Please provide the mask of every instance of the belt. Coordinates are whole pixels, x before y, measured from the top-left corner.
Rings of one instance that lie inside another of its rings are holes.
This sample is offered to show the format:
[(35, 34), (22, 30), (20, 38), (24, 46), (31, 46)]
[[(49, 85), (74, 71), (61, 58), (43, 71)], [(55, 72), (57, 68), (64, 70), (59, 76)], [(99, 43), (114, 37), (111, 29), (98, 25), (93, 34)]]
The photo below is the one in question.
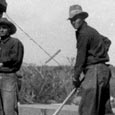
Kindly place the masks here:
[(93, 68), (96, 66), (102, 65), (106, 65), (105, 61), (104, 63), (99, 63), (88, 65), (84, 68), (86, 69)]

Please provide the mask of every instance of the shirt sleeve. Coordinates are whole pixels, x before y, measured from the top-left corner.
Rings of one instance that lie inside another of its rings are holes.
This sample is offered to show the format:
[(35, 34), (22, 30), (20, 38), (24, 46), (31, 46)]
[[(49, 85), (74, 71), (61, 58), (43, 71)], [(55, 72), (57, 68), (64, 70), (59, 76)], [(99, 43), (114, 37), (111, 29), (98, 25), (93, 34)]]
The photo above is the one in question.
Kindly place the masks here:
[(111, 43), (111, 41), (109, 40), (110, 39), (102, 35), (100, 35), (104, 42), (106, 50), (108, 51), (110, 47)]
[(24, 51), (24, 48), (21, 42), (19, 41), (15, 43), (11, 49), (10, 52), (9, 56), (6, 58), (5, 57), (3, 61), (3, 65), (4, 66), (0, 67), (0, 72), (8, 73), (15, 72), (19, 70), (22, 63)]
[(80, 35), (79, 38), (78, 40), (77, 38), (77, 54), (76, 61), (74, 69), (75, 77), (74, 75), (75, 79), (78, 79), (79, 78), (82, 71), (83, 71), (83, 67), (85, 63), (87, 55), (87, 51), (88, 41), (88, 36), (84, 35)]

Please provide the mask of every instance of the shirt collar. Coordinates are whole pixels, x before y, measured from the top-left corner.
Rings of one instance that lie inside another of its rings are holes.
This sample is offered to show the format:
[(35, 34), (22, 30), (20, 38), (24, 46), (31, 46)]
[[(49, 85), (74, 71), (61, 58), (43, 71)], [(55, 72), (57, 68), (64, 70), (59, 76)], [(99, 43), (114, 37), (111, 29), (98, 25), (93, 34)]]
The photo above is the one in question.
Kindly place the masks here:
[(87, 25), (87, 22), (84, 21), (80, 27), (77, 31), (77, 33), (79, 33), (83, 32)]
[(6, 43), (10, 38), (11, 37), (7, 37), (5, 38), (0, 40), (2, 43)]

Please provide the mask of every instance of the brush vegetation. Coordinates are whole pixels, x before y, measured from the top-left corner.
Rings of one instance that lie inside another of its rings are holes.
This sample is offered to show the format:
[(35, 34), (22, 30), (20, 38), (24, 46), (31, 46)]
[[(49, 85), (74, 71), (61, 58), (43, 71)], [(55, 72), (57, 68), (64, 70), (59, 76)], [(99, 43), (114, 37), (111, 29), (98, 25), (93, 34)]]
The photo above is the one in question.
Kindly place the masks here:
[[(61, 103), (67, 96), (71, 91), (73, 89), (72, 80), (73, 66), (38, 66), (30, 64), (23, 64), (18, 74), (19, 80), (18, 78), (19, 91), (18, 95), (19, 101), (21, 104), (28, 104), (37, 103), (46, 104), (57, 103)], [(114, 66), (110, 66), (112, 73), (112, 78), (110, 84), (111, 82), (111, 94), (114, 98), (115, 96), (115, 68)], [(66, 103), (71, 104), (74, 97), (73, 97)]]

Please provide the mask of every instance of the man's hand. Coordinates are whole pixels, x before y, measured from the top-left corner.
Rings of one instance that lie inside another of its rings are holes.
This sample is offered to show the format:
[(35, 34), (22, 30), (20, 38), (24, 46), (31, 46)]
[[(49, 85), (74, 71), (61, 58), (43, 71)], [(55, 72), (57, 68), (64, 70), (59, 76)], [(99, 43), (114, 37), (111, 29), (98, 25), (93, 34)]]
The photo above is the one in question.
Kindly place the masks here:
[(72, 81), (75, 88), (78, 88), (79, 87), (81, 83), (78, 77), (76, 80), (73, 76), (73, 81)]

